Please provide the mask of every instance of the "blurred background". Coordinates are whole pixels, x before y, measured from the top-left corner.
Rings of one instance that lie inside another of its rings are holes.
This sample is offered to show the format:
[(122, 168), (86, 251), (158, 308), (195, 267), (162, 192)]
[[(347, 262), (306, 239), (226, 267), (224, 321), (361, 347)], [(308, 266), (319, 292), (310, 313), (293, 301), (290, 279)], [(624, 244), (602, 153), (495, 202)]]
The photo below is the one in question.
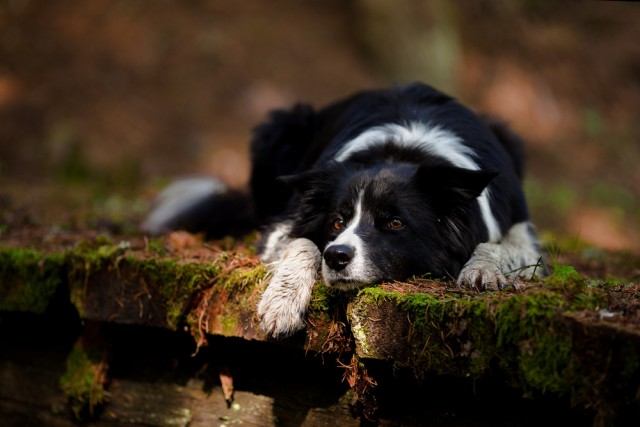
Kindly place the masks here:
[(443, 89), (475, 109), (502, 117), (527, 141), (528, 167), (525, 186), (534, 220), (545, 235), (585, 241), (605, 249), (640, 250), (640, 5), (634, 2), (525, 0), (363, 0), (193, 1), (93, 0), (87, 3), (69, 0), (1, 0), (0, 15), (0, 231), (27, 225), (67, 229), (132, 226), (145, 212), (153, 195), (174, 177), (196, 174), (216, 175), (239, 187), (246, 183), (249, 169), (247, 149), (252, 127), (263, 120), (268, 110), (303, 101), (319, 106), (357, 90), (421, 80)]

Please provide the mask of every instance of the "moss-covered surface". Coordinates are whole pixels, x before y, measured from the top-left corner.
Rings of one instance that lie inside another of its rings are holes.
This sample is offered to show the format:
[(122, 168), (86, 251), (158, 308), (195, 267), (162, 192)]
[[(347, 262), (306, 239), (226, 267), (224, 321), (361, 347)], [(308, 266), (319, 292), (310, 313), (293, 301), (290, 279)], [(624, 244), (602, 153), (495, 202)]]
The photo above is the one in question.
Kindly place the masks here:
[(18, 248), (0, 247), (0, 311), (26, 311), (42, 314), (48, 306), (49, 302), (58, 288), (63, 283), (65, 275), (65, 255), (59, 253), (48, 255), (30, 248)]
[[(501, 291), (480, 293), (458, 289), (450, 283), (423, 279), (364, 288), (352, 293), (338, 293), (318, 282), (312, 297), (305, 333), (287, 342), (314, 351), (336, 353), (352, 374), (346, 376), (355, 384), (364, 383), (369, 394), (376, 379), (364, 382), (368, 361), (374, 359), (412, 370), (418, 378), (435, 373), (460, 377), (486, 378), (496, 374), (531, 397), (544, 392), (569, 398), (574, 404), (607, 413), (626, 403), (638, 404), (640, 373), (640, 263), (637, 257), (617, 254), (614, 262), (603, 253), (583, 250), (575, 267), (558, 265), (550, 277)], [(44, 312), (54, 295), (67, 295), (83, 319), (189, 330), (199, 346), (205, 345), (210, 334), (266, 340), (259, 328), (254, 309), (270, 275), (254, 254), (250, 242), (204, 242), (193, 235), (175, 234), (163, 239), (134, 238), (122, 240), (96, 235), (65, 245), (0, 246), (0, 311)], [(603, 264), (620, 266), (615, 274), (603, 268)], [(65, 384), (72, 384), (69, 372)]]
[(249, 339), (262, 337), (255, 318), (255, 309), (260, 295), (266, 284), (268, 273), (264, 265), (260, 263), (256, 258), (245, 253), (234, 253), (224, 252), (215, 262), (217, 273), (212, 279), (215, 284), (201, 289), (194, 304), (187, 314), (186, 321), (199, 346), (206, 342), (206, 334), (214, 334), (226, 336), (237, 336)]
[(599, 412), (612, 412), (617, 404), (640, 403), (640, 284), (586, 280), (570, 267), (558, 267), (554, 275), (522, 288), (481, 294), (452, 288), (448, 284), (431, 281), (363, 288), (348, 307), (358, 355), (364, 358), (388, 360), (399, 366), (412, 368), (418, 377), (431, 373), (480, 378), (500, 372), (512, 385), (520, 387), (526, 395), (534, 396), (539, 393), (552, 393), (569, 398), (574, 404), (595, 409)]
[(43, 313), (56, 291), (62, 288), (83, 318), (94, 320), (153, 325), (175, 329), (188, 320), (190, 325), (198, 323), (192, 320), (197, 307), (206, 308), (208, 302), (225, 305), (222, 313), (207, 313), (212, 323), (211, 332), (233, 334), (243, 326), (233, 326), (252, 311), (255, 295), (262, 287), (268, 271), (244, 244), (225, 252), (220, 245), (209, 246), (194, 238), (187, 247), (173, 248), (170, 239), (119, 241), (103, 236), (95, 236), (64, 247), (43, 245), (42, 250), (18, 247), (0, 246), (0, 310)]
[[(139, 239), (119, 240), (100, 235), (89, 237), (67, 246), (43, 246), (41, 251), (17, 247), (0, 246), (0, 309), (41, 313), (45, 310), (53, 294), (60, 288), (66, 292), (82, 318), (92, 320), (163, 327), (171, 329), (188, 328), (200, 346), (205, 344), (207, 334), (241, 337), (247, 339), (265, 339), (255, 316), (255, 307), (268, 279), (269, 272), (255, 255), (250, 241), (232, 242), (226, 240), (210, 244), (190, 235), (178, 233), (167, 238), (147, 240)], [(328, 289), (324, 284), (318, 283), (314, 292), (307, 322), (309, 327), (305, 345), (307, 349), (331, 351), (348, 347), (342, 337), (345, 333), (344, 308), (340, 311), (336, 309), (336, 301), (341, 295)]]
[(60, 387), (67, 398), (69, 402), (69, 406), (77, 419), (84, 419), (92, 417), (97, 409), (99, 409), (105, 402), (107, 395), (105, 385), (107, 378), (107, 367), (103, 360), (101, 354), (89, 354), (79, 342), (73, 348), (67, 358), (67, 367), (66, 371), (60, 379)]

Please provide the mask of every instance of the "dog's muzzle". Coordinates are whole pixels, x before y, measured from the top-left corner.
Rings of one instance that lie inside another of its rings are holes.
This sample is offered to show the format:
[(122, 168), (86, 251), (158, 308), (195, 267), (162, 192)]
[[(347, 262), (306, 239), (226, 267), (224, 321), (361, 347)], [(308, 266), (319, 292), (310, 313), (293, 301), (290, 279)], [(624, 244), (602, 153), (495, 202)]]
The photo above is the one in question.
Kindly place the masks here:
[(333, 270), (340, 271), (344, 269), (351, 261), (355, 255), (355, 249), (351, 246), (342, 244), (338, 244), (327, 247), (324, 252), (323, 257), (327, 266)]

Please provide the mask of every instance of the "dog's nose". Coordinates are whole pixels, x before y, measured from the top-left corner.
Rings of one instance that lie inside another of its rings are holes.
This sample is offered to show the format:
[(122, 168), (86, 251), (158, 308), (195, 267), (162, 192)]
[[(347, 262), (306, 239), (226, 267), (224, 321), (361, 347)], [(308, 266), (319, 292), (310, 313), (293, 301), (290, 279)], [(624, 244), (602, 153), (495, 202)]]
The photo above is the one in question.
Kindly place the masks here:
[(355, 251), (353, 247), (346, 245), (334, 245), (326, 248), (324, 252), (324, 257), (325, 261), (330, 268), (337, 271), (344, 269), (354, 257)]

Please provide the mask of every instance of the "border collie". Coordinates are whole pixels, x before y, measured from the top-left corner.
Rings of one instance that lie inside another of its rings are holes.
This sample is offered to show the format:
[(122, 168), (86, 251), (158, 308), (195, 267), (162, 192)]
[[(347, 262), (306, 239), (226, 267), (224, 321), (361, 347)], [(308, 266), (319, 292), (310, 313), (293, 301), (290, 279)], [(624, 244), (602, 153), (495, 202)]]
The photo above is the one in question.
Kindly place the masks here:
[(272, 112), (268, 121), (258, 126), (251, 145), (252, 167), (249, 195), (244, 195), (215, 180), (184, 181), (169, 188), (146, 222), (146, 230), (155, 233), (186, 226), (195, 218), (199, 218), (195, 227), (217, 235), (229, 229), (235, 220), (266, 226), (257, 247), (261, 259), (271, 265), (273, 272), (256, 310), (263, 330), (273, 336), (285, 336), (302, 329), (313, 286), (320, 277), (330, 287), (346, 290), (369, 284), (402, 280), (427, 274), (435, 278), (453, 278), (459, 286), (478, 289), (500, 289), (520, 277), (536, 275), (540, 257), (538, 242), (529, 217), (521, 185), (523, 160), (521, 140), (499, 122), (477, 115), (447, 95), (419, 83), (387, 90), (361, 92), (316, 111), (306, 104)]

